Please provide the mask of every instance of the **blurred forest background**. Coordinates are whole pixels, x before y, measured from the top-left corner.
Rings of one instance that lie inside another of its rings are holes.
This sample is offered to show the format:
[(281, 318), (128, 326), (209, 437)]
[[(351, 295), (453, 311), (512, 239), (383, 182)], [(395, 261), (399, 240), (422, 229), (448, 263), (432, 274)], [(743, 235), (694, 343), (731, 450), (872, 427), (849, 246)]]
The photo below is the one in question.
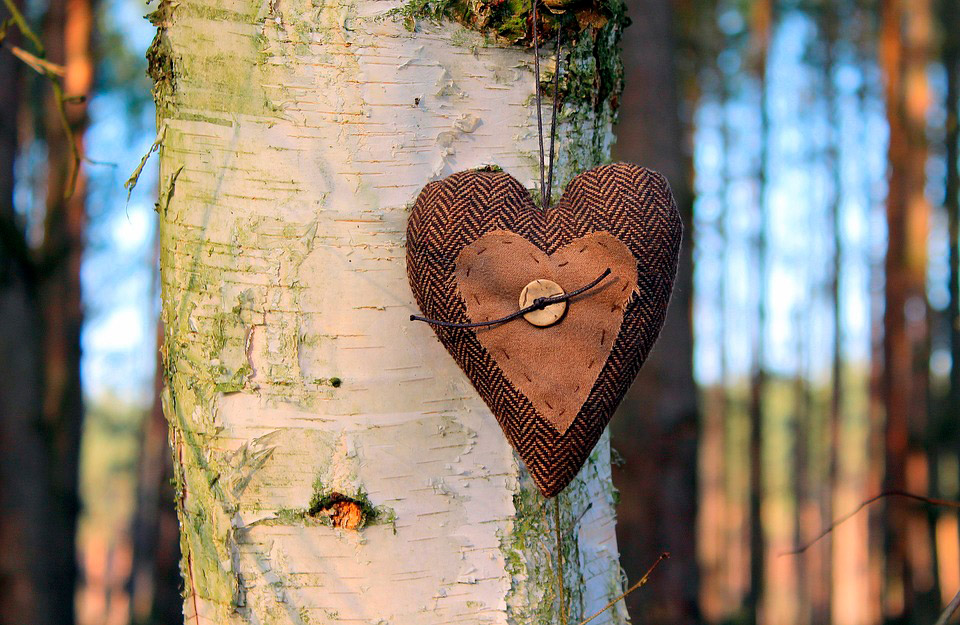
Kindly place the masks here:
[[(960, 500), (960, 126), (960, 1), (947, 0), (628, 0), (633, 23), (624, 36), (625, 81), (615, 157), (660, 169), (669, 177), (686, 218), (687, 236), (678, 288), (661, 341), (614, 424), (623, 567), (633, 582), (664, 549), (675, 553), (645, 588), (628, 598), (634, 622), (664, 624), (933, 624), (960, 587), (960, 526), (956, 509), (893, 495), (881, 499), (799, 555), (786, 553), (811, 542), (832, 522), (880, 493), (906, 492), (946, 500)], [(158, 295), (156, 269), (154, 162), (144, 162), (156, 137), (145, 54), (154, 33), (141, 0), (3, 0), (0, 57), (0, 623), (162, 625), (181, 622), (177, 530), (165, 424), (157, 400)]]

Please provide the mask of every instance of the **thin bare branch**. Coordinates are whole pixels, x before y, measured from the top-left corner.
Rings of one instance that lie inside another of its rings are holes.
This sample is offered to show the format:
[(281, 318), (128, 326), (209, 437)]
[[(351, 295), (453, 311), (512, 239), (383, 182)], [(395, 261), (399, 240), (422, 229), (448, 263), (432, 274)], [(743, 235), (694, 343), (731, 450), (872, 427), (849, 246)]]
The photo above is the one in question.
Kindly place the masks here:
[(4, 0), (4, 4), (11, 15), (12, 20), (17, 26), (21, 33), (30, 40), (34, 47), (37, 55), (41, 56), (45, 56), (45, 49), (40, 39), (30, 27), (27, 21), (12, 0)]
[(64, 104), (65, 98), (62, 87), (58, 80), (52, 79), (51, 82), (59, 116), (64, 133), (71, 150), (72, 160), (72, 165), (69, 177), (69, 181), (64, 191), (63, 199), (69, 199), (73, 194), (75, 190), (78, 178), (82, 157), (72, 128), (68, 119)]
[(670, 557), (670, 552), (662, 552), (656, 561), (650, 567), (640, 580), (618, 597), (610, 602), (602, 609), (579, 623), (578, 625), (585, 625), (605, 612), (610, 609), (620, 601), (632, 593), (645, 585), (648, 581), (651, 575), (658, 565), (664, 560)]
[(157, 151), (160, 147), (164, 138), (166, 129), (166, 125), (162, 124), (153, 143), (146, 154), (142, 157), (138, 165), (123, 186), (128, 190), (127, 203), (128, 204), (133, 191), (137, 184), (144, 167), (152, 154)]
[(52, 88), (60, 122), (71, 151), (72, 160), (68, 183), (65, 188), (63, 198), (68, 199), (72, 196), (75, 190), (82, 158), (78, 144), (66, 112), (65, 105), (67, 101), (75, 101), (78, 97), (86, 99), (84, 96), (76, 96), (66, 97), (59, 79), (65, 74), (65, 67), (49, 62), (42, 58), (46, 53), (40, 40), (29, 26), (25, 19), (11, 0), (4, 0), (5, 5), (11, 13), (12, 19), (23, 35), (31, 41), (36, 49), (36, 54), (31, 53), (17, 46), (9, 46), (11, 53), (27, 65), (49, 80)]
[(64, 76), (66, 71), (64, 66), (53, 63), (39, 57), (15, 45), (10, 45), (10, 50), (14, 55), (38, 73), (45, 76), (54, 75), (58, 77)]
[(801, 554), (825, 537), (842, 524), (876, 501), (888, 497), (900, 497), (924, 503), (929, 505), (956, 508), (960, 509), (960, 501), (945, 500), (932, 498), (900, 490), (887, 490), (862, 502), (852, 511), (841, 517), (832, 523), (810, 542), (793, 550), (782, 552), (780, 556)]
[(960, 606), (960, 590), (957, 593), (945, 609), (936, 622), (935, 625), (946, 625), (950, 619)]

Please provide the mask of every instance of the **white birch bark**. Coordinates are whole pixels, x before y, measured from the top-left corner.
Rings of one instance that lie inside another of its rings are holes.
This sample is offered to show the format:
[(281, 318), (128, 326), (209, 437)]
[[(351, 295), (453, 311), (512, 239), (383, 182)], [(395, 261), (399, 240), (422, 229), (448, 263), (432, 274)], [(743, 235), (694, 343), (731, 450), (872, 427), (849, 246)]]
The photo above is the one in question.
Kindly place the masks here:
[[(489, 411), (427, 326), (407, 321), (416, 309), (405, 277), (404, 233), (410, 206), (424, 183), (463, 169), (496, 163), (532, 187), (537, 172), (531, 50), (494, 44), (458, 25), (420, 22), (415, 33), (387, 12), (400, 4), (384, 0), (302, 1), (185, 0), (163, 3), (153, 17), (160, 30), (150, 54), (160, 126), (163, 312), (167, 385), (164, 398), (177, 465), (187, 623), (410, 623), (559, 623), (552, 509), (538, 494)], [(604, 437), (575, 482), (561, 496), (571, 623), (599, 609), (622, 591), (615, 536), (608, 439)], [(560, 180), (606, 156), (610, 141), (610, 106), (568, 110), (560, 131)], [(377, 507), (377, 518), (358, 531), (331, 527), (328, 518), (305, 513), (318, 498), (336, 492)], [(594, 623), (623, 623), (627, 615), (619, 606)]]

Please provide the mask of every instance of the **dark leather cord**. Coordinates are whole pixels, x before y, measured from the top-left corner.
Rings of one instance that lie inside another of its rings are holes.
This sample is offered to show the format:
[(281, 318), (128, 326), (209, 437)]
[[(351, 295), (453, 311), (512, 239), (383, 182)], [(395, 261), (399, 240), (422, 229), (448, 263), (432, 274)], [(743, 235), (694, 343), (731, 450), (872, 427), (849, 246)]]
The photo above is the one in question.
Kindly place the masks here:
[(470, 323), (457, 323), (431, 319), (417, 315), (410, 315), (410, 321), (421, 321), (435, 326), (459, 329), (465, 329), (492, 326), (510, 321), (536, 310), (541, 310), (552, 304), (567, 301), (595, 287), (612, 273), (608, 267), (601, 275), (590, 283), (571, 292), (549, 297), (536, 298), (532, 304), (504, 317), (494, 320)]
[(547, 176), (545, 200), (543, 205), (545, 209), (550, 208), (552, 204), (552, 192), (554, 173), (554, 165), (555, 143), (558, 111), (559, 93), (560, 62), (562, 53), (561, 42), (562, 27), (558, 28), (556, 46), (556, 59), (553, 89), (554, 87), (549, 147), (549, 167)]
[(556, 54), (556, 59), (554, 79), (554, 90), (552, 106), (552, 114), (549, 141), (549, 173), (545, 175), (545, 168), (544, 131), (543, 127), (540, 80), (540, 70), (538, 36), (538, 14), (537, 5), (539, 0), (531, 0), (532, 10), (532, 34), (534, 53), (535, 89), (539, 148), (539, 173), (542, 208), (546, 209), (551, 207), (556, 132), (559, 97), (559, 85), (560, 63), (562, 53), (561, 44), (562, 27), (557, 27)]

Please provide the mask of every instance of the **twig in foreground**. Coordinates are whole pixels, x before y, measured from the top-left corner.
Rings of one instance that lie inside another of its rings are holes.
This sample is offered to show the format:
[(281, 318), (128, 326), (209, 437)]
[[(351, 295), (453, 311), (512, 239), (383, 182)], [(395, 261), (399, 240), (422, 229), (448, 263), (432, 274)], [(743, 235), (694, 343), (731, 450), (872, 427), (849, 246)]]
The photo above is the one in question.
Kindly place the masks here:
[(960, 606), (960, 590), (957, 593), (945, 609), (936, 622), (935, 625), (946, 625), (947, 623)]
[(618, 597), (610, 602), (602, 609), (581, 622), (577, 625), (585, 625), (611, 608), (618, 602), (646, 584), (651, 574), (662, 561), (670, 557), (669, 552), (662, 552), (656, 561), (650, 567), (640, 580)]
[(24, 63), (48, 79), (52, 88), (55, 103), (66, 140), (70, 147), (72, 158), (72, 165), (64, 192), (63, 199), (69, 199), (75, 191), (82, 159), (76, 138), (66, 112), (65, 103), (68, 99), (65, 95), (59, 79), (66, 70), (61, 66), (44, 60), (45, 50), (39, 37), (35, 34), (22, 14), (11, 0), (3, 0), (5, 5), (11, 16), (11, 20), (25, 37), (31, 41), (34, 46), (36, 55), (15, 46), (11, 46), (11, 52)]

